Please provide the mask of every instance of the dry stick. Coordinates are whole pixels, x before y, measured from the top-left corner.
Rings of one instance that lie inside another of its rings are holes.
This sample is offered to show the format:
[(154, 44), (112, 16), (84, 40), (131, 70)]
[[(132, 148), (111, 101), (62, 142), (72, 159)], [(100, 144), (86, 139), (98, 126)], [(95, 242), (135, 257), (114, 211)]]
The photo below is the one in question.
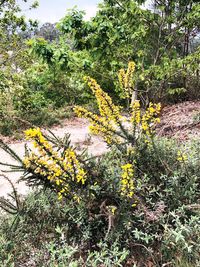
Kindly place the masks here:
[(112, 228), (113, 226), (114, 228), (114, 224), (115, 214), (114, 216), (111, 212), (108, 216), (108, 229), (106, 234), (105, 239), (107, 239), (110, 232)]
[(190, 210), (200, 210), (200, 204), (189, 204), (191, 205), (186, 205), (185, 207)]
[(200, 125), (200, 122), (194, 122), (194, 123), (187, 125), (189, 126), (184, 125), (179, 128), (180, 129), (176, 131), (179, 132), (182, 130), (186, 130), (196, 126)]
[(108, 217), (108, 229), (106, 234), (105, 239), (107, 239), (110, 232), (112, 228), (113, 226), (114, 228), (114, 223), (115, 215), (112, 214), (112, 212), (108, 211), (106, 205), (106, 199), (100, 206), (101, 213), (100, 216), (103, 216)]

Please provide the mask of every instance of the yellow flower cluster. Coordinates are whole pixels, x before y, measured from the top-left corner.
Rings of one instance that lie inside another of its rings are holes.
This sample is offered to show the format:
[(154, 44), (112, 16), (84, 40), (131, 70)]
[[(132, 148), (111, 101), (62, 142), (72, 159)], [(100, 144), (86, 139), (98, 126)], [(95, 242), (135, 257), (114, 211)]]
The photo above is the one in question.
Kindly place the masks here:
[(75, 182), (80, 183), (85, 184), (86, 178), (86, 172), (81, 167), (81, 165), (76, 156), (75, 152), (71, 149), (70, 148), (66, 150), (64, 160), (63, 158), (63, 162), (64, 170), (68, 173), (69, 173), (72, 178), (72, 181), (77, 181)]
[[(91, 132), (97, 135), (101, 135), (108, 145), (115, 144), (121, 144), (121, 143), (134, 145), (134, 138), (138, 133), (142, 133), (146, 135), (146, 142), (148, 142), (153, 133), (153, 129), (156, 123), (159, 123), (160, 119), (158, 117), (161, 108), (160, 104), (153, 104), (151, 103), (145, 112), (142, 112), (140, 105), (140, 102), (136, 100), (135, 102), (131, 104), (131, 114), (130, 119), (123, 118), (120, 113), (120, 108), (112, 103), (112, 100), (108, 94), (104, 92), (94, 79), (88, 77), (84, 77), (95, 96), (96, 97), (100, 113), (100, 116), (96, 115), (81, 107), (75, 107), (74, 110), (78, 117), (83, 117), (88, 118), (91, 124), (90, 127)], [(127, 71), (121, 69), (119, 73), (119, 78), (124, 87), (129, 88), (131, 84), (133, 79), (133, 75), (135, 68), (135, 62), (129, 62)], [(130, 127), (129, 129), (130, 121), (133, 127), (132, 136), (130, 133)]]
[[(124, 69), (120, 69), (118, 74), (118, 78), (120, 86), (123, 90), (125, 90), (126, 93), (125, 83), (126, 77), (126, 73)], [(125, 94), (126, 96), (128, 95), (126, 94)]]
[[(50, 152), (48, 153), (52, 153), (53, 151), (52, 147), (49, 143), (44, 137), (41, 132), (40, 128), (32, 128), (34, 129), (29, 129), (24, 132), (27, 140), (33, 140), (33, 144), (36, 149), (37, 147), (40, 152), (45, 151), (43, 150)], [(43, 144), (42, 145), (42, 146), (39, 145)]]
[(134, 172), (133, 165), (129, 163), (128, 164), (121, 166), (122, 170), (123, 171), (121, 176), (120, 187), (121, 195), (125, 196), (129, 198), (132, 198), (134, 194), (134, 188), (135, 190), (134, 181)]
[(90, 122), (91, 123), (89, 128), (90, 130), (93, 134), (102, 136), (106, 143), (108, 144), (117, 143), (117, 145), (120, 141), (118, 137), (116, 136), (117, 134), (117, 130), (115, 125), (104, 117), (101, 117), (91, 112), (82, 107), (76, 106), (74, 109), (74, 110), (78, 117), (82, 117), (87, 118)]
[(160, 118), (158, 118), (159, 112), (160, 114), (161, 106), (160, 104), (156, 104), (150, 103), (149, 107), (147, 109), (141, 119), (141, 126), (142, 130), (146, 135), (150, 137), (153, 133), (153, 127), (158, 123), (160, 123)]
[(130, 121), (135, 125), (139, 125), (141, 122), (141, 114), (140, 103), (139, 101), (135, 101), (131, 107), (132, 109), (131, 117)]
[(129, 62), (127, 71), (123, 70), (125, 69), (120, 69), (119, 74), (118, 72), (118, 77), (121, 88), (124, 90), (125, 96), (126, 98), (130, 98), (131, 95), (133, 91), (133, 76), (135, 69), (135, 63), (133, 62)]
[(182, 162), (186, 162), (188, 159), (187, 155), (184, 153), (180, 151), (178, 151), (177, 154), (177, 160), (182, 163)]
[(114, 105), (111, 98), (107, 93), (103, 91), (99, 85), (97, 83), (95, 79), (89, 77), (85, 77), (85, 81), (86, 81), (88, 85), (91, 89), (95, 96), (96, 97), (100, 113), (101, 116), (105, 118), (109, 121), (113, 121), (117, 124), (121, 117), (120, 113), (120, 109), (119, 107)]
[(131, 108), (132, 110), (130, 120), (134, 127), (134, 129), (138, 129), (138, 131), (143, 133), (146, 137), (145, 142), (149, 143), (150, 141), (150, 139), (148, 138), (152, 137), (152, 136), (154, 132), (154, 128), (156, 124), (160, 123), (160, 119), (158, 116), (160, 112), (161, 106), (160, 104), (156, 104), (150, 103), (148, 108), (147, 108), (145, 112), (143, 112), (141, 111), (140, 102), (136, 100), (132, 105)]
[(39, 128), (26, 130), (25, 133), (26, 139), (33, 141), (34, 146), (36, 149), (36, 151), (31, 153), (29, 156), (24, 158), (23, 162), (26, 168), (31, 170), (33, 174), (38, 174), (45, 179), (49, 181), (54, 189), (58, 194), (58, 198), (60, 199), (64, 196), (71, 195), (72, 193), (70, 189), (75, 183), (80, 184), (85, 184), (86, 178), (86, 172), (82, 167), (73, 149), (69, 148), (66, 150), (63, 156), (59, 155), (59, 153), (53, 150), (53, 148), (44, 136)]

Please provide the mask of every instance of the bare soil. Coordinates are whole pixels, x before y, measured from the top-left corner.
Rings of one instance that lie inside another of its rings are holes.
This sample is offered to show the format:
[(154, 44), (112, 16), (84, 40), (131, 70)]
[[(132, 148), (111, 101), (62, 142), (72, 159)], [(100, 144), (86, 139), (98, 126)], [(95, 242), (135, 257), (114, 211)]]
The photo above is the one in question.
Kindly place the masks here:
[(181, 141), (185, 141), (192, 138), (200, 138), (200, 101), (189, 101), (165, 107), (164, 107), (161, 113), (161, 122), (158, 126), (157, 129), (157, 133), (159, 136), (172, 137), (179, 139)]

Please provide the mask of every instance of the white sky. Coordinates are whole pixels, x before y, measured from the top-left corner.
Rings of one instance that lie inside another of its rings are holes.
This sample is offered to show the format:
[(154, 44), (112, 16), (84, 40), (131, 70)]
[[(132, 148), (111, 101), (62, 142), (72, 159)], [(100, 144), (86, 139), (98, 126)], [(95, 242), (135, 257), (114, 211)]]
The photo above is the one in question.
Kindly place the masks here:
[(98, 3), (100, 3), (100, 0), (74, 0), (70, 1), (62, 0), (39, 0), (39, 6), (37, 9), (29, 10), (29, 6), (33, 3), (33, 0), (29, 0), (28, 3), (24, 3), (22, 0), (17, 0), (20, 5), (22, 9), (22, 13), (28, 18), (36, 19), (43, 23), (47, 22), (51, 22), (52, 23), (57, 22), (62, 18), (64, 17), (67, 11), (67, 9), (71, 9), (76, 6), (81, 10), (84, 10), (86, 13), (85, 19), (88, 19), (94, 16), (95, 16), (98, 7)]
[[(70, 0), (72, 1), (64, 0), (39, 0), (39, 6), (37, 9), (29, 10), (29, 6), (35, 1), (33, 0), (28, 0), (28, 3), (25, 3), (21, 0), (17, 0), (21, 7), (23, 12), (22, 13), (28, 18), (36, 19), (40, 21), (42, 23), (49, 22), (53, 23), (57, 22), (62, 18), (64, 17), (68, 9), (71, 9), (76, 6), (81, 10), (84, 10), (86, 13), (85, 19), (87, 20), (94, 16), (95, 16), (96, 12), (98, 8), (98, 4), (102, 1), (100, 0)], [(145, 6), (147, 7), (150, 0), (147, 0), (147, 2)]]

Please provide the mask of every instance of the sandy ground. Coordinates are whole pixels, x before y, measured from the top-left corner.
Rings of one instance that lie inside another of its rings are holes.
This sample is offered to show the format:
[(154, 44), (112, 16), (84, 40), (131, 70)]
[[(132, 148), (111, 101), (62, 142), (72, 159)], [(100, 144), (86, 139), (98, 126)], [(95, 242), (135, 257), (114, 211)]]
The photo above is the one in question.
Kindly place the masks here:
[[(59, 126), (51, 128), (51, 130), (56, 136), (63, 137), (68, 132), (71, 136), (71, 143), (79, 149), (83, 149), (87, 147), (88, 148), (88, 152), (94, 155), (100, 155), (105, 152), (107, 149), (106, 145), (99, 137), (95, 136), (90, 136), (88, 128), (89, 124), (88, 124), (87, 120), (75, 118), (74, 119), (66, 120)], [(17, 189), (20, 194), (26, 194), (30, 189), (23, 182), (17, 183), (17, 182), (21, 175), (21, 173), (5, 173), (15, 184)], [(24, 157), (24, 145), (27, 143), (24, 141), (20, 141), (14, 142), (9, 143), (10, 148), (12, 148), (20, 157)], [(10, 186), (7, 181), (0, 176), (0, 196), (5, 196), (12, 191)], [(11, 157), (0, 148), (0, 161), (6, 163), (15, 163)], [(0, 166), (0, 169), (6, 170), (5, 167)], [(27, 144), (30, 146), (30, 143)]]

